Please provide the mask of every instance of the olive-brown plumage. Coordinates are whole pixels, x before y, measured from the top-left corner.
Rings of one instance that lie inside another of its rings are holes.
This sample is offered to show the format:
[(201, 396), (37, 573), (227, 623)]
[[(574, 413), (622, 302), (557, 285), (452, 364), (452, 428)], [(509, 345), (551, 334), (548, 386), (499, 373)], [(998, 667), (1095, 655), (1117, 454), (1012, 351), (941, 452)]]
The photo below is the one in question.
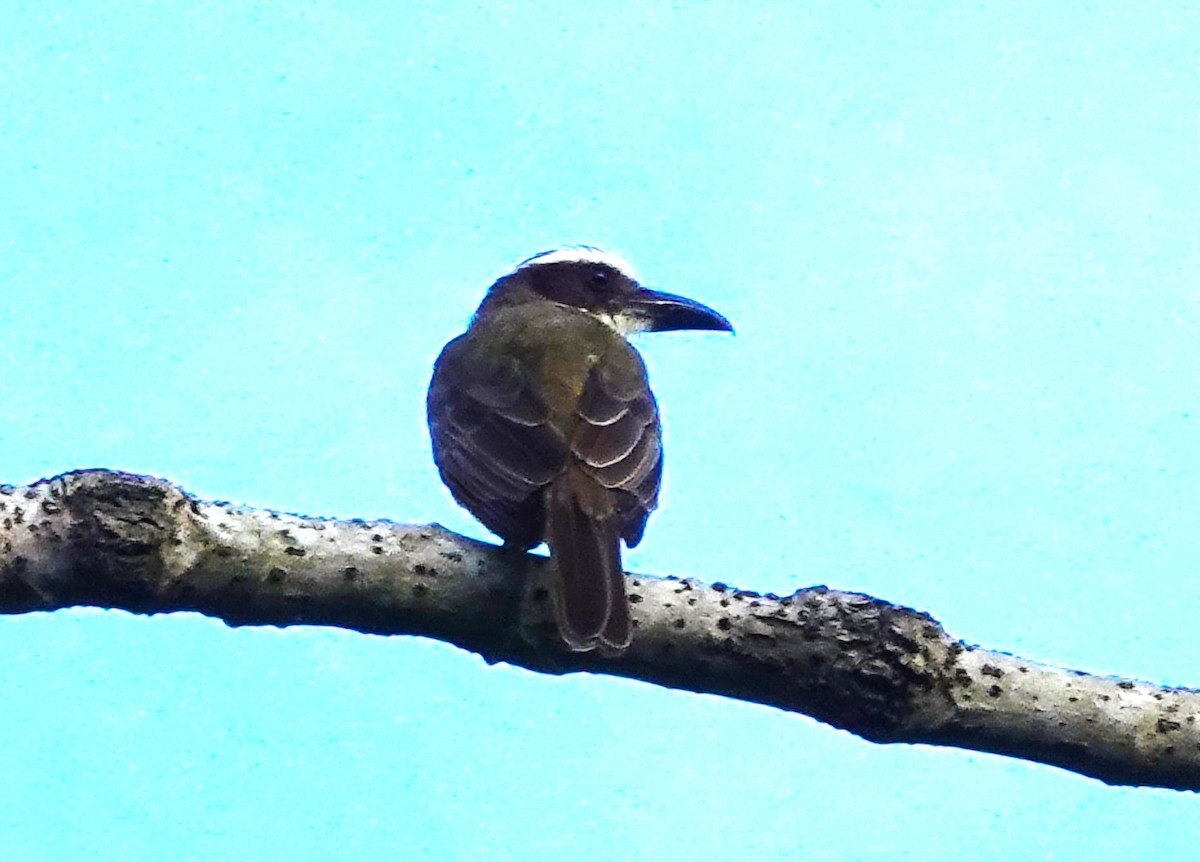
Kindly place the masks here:
[(530, 259), (492, 286), (465, 333), (447, 344), (436, 363), (426, 405), (434, 455), (440, 473), (456, 500), (507, 543), (525, 549), (547, 542), (555, 565), (554, 600), (560, 634), (573, 650), (624, 650), (632, 637), (619, 542), (635, 547), (657, 502), (662, 472), (661, 432), (656, 404), (641, 357), (622, 334), (628, 331), (689, 328), (731, 329), (723, 317), (696, 302), (641, 288), (620, 260), (588, 246), (547, 253)]

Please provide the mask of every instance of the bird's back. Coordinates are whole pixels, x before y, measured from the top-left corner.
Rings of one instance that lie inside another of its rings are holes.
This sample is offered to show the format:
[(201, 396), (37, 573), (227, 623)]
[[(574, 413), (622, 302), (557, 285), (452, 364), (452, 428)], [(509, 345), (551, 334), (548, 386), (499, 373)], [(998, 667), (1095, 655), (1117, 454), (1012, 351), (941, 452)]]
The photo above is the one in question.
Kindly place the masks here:
[(545, 540), (545, 517), (542, 494), (551, 481), (570, 470), (581, 475), (572, 482), (583, 489), (591, 485), (610, 493), (591, 495), (609, 506), (627, 545), (638, 544), (648, 515), (656, 505), (661, 475), (661, 435), (656, 405), (640, 355), (624, 338), (593, 316), (561, 305), (545, 303), (507, 308), (477, 318), (467, 332), (447, 345), (436, 363), (427, 405), (434, 454), (440, 473), (456, 499), (492, 531), (511, 543), (529, 548)]

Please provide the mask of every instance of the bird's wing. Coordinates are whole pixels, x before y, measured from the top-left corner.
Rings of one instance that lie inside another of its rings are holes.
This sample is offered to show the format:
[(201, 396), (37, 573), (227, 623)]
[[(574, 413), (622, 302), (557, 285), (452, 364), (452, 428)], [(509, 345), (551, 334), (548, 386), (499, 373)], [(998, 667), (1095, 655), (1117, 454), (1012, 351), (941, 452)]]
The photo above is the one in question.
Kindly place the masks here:
[(603, 487), (614, 491), (621, 536), (631, 548), (640, 542), (649, 513), (656, 507), (662, 471), (661, 433), (656, 402), (648, 384), (644, 367), (630, 347), (627, 361), (596, 364), (592, 369), (583, 389), (576, 412), (578, 419), (570, 440), (571, 451), (586, 474)]
[(530, 386), (517, 361), (506, 354), (489, 358), (469, 349), (463, 337), (449, 343), (437, 361), (427, 400), (427, 412), (435, 459), (443, 479), (455, 497), (489, 529), (510, 542), (529, 548), (543, 541), (544, 505), (540, 490), (564, 469), (569, 449), (563, 435), (551, 425), (546, 407)]
[(618, 653), (630, 643), (631, 626), (620, 547), (622, 537), (631, 547), (640, 540), (649, 513), (655, 505), (661, 469), (661, 446), (657, 409), (640, 359), (626, 343), (587, 371), (571, 422), (570, 455), (564, 475), (551, 484), (547, 497), (546, 537), (557, 565), (558, 580), (553, 591), (561, 636), (575, 651), (598, 647)]

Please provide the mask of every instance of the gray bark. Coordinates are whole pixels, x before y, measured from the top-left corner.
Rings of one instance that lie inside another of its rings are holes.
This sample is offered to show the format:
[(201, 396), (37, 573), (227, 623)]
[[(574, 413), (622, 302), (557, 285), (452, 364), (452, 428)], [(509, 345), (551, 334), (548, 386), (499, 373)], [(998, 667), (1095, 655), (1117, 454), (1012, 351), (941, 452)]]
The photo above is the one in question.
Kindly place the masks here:
[(877, 742), (927, 743), (993, 752), (1062, 767), (1109, 783), (1200, 790), (1200, 693), (1040, 665), (959, 642), (929, 615), (868, 596), (813, 586), (783, 598), (694, 581), (632, 575), (626, 581), (635, 624), (634, 644), (621, 656), (566, 652), (556, 641), (543, 581), (546, 561), (471, 540), (434, 526), (308, 518), (200, 501), (161, 479), (98, 470), (70, 473), (26, 487), (0, 486), (0, 612), (12, 614), (87, 605), (145, 613), (198, 611), (234, 625), (331, 625), (370, 633), (423, 635), (452, 643), (485, 657), (547, 673), (590, 672), (624, 676), (675, 688), (739, 698), (805, 714)]

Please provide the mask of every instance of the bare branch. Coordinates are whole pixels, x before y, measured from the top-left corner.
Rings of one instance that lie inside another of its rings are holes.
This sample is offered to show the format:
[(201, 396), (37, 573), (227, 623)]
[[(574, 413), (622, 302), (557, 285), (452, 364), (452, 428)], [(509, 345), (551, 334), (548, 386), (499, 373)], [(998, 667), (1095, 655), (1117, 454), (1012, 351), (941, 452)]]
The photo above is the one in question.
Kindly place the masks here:
[(545, 559), (503, 551), (432, 526), (306, 518), (195, 500), (164, 480), (99, 470), (71, 473), (26, 487), (0, 486), (0, 613), (19, 613), (88, 605), (146, 613), (197, 611), (236, 625), (320, 624), (382, 634), (416, 634), (444, 640), (485, 657), (549, 673), (584, 671), (630, 677), (674, 688), (729, 696), (806, 714), (871, 740), (957, 746), (1051, 764), (1111, 783), (1200, 790), (1200, 693), (1044, 666), (956, 641), (926, 614), (864, 595), (813, 587), (783, 598), (686, 580), (629, 576), (628, 589), (637, 629), (632, 647), (620, 657), (564, 652), (555, 642), (544, 590), (522, 593), (523, 569), (538, 583)]

